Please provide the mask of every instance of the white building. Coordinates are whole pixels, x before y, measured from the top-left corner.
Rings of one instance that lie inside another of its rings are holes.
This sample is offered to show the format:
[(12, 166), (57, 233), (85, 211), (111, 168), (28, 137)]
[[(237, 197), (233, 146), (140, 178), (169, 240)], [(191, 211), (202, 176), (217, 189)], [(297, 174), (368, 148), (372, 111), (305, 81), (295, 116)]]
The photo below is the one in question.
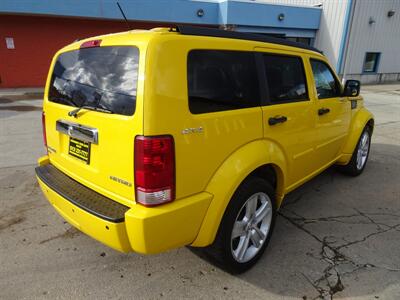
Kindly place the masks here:
[(340, 75), (346, 79), (352, 78), (360, 80), (364, 83), (375, 83), (393, 81), (400, 81), (400, 0), (262, 0), (263, 2), (275, 4), (283, 4), (299, 6), (317, 6), (322, 8), (320, 24), (315, 37), (314, 46), (322, 50)]

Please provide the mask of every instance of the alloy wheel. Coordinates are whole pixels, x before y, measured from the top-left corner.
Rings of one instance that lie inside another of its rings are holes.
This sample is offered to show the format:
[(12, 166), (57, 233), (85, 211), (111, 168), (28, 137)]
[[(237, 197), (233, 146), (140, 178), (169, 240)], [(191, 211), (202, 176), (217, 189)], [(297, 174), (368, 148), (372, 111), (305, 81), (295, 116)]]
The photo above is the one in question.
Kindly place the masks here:
[(267, 194), (262, 192), (259, 192), (249, 197), (242, 207), (238, 214), (234, 223), (231, 238), (231, 249), (234, 259), (238, 262), (243, 263), (247, 262), (256, 256), (266, 241), (271, 225), (273, 209), (271, 200)]
[(360, 170), (364, 167), (365, 163), (366, 163), (370, 145), (370, 137), (368, 132), (366, 131), (365, 131), (362, 136), (360, 140), (359, 146), (357, 152), (357, 158), (356, 165), (358, 170)]

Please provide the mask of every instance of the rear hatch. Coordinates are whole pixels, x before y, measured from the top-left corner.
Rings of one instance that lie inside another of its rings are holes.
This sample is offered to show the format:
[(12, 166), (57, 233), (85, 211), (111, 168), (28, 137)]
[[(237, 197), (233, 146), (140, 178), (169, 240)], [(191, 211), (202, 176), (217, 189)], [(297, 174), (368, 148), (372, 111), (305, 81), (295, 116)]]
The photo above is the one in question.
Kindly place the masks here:
[(47, 142), (49, 157), (52, 164), (72, 178), (104, 195), (128, 206), (132, 205), (134, 198), (134, 140), (136, 135), (142, 134), (142, 113), (140, 97), (138, 91), (138, 78), (142, 67), (139, 63), (140, 52), (138, 47), (132, 46), (114, 46), (100, 45), (101, 41), (85, 42), (80, 48), (60, 53), (55, 59), (48, 80), (44, 106)]

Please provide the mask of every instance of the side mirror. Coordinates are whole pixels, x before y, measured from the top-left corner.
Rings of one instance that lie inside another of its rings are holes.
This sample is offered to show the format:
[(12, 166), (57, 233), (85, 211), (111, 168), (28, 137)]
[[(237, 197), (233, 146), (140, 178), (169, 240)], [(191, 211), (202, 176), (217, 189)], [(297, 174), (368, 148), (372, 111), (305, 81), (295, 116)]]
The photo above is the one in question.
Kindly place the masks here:
[(345, 84), (343, 96), (351, 97), (355, 97), (359, 95), (360, 91), (360, 81), (356, 80), (347, 80)]

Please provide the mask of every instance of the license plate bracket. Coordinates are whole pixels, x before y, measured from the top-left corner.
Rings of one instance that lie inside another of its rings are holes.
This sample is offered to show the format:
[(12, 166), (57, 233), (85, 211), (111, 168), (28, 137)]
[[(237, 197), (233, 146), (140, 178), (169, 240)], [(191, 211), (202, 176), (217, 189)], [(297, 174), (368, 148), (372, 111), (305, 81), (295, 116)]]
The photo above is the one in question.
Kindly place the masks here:
[(83, 161), (87, 164), (91, 163), (90, 162), (90, 152), (91, 144), (87, 142), (82, 141), (78, 139), (70, 137), (69, 143), (68, 154), (74, 157)]

